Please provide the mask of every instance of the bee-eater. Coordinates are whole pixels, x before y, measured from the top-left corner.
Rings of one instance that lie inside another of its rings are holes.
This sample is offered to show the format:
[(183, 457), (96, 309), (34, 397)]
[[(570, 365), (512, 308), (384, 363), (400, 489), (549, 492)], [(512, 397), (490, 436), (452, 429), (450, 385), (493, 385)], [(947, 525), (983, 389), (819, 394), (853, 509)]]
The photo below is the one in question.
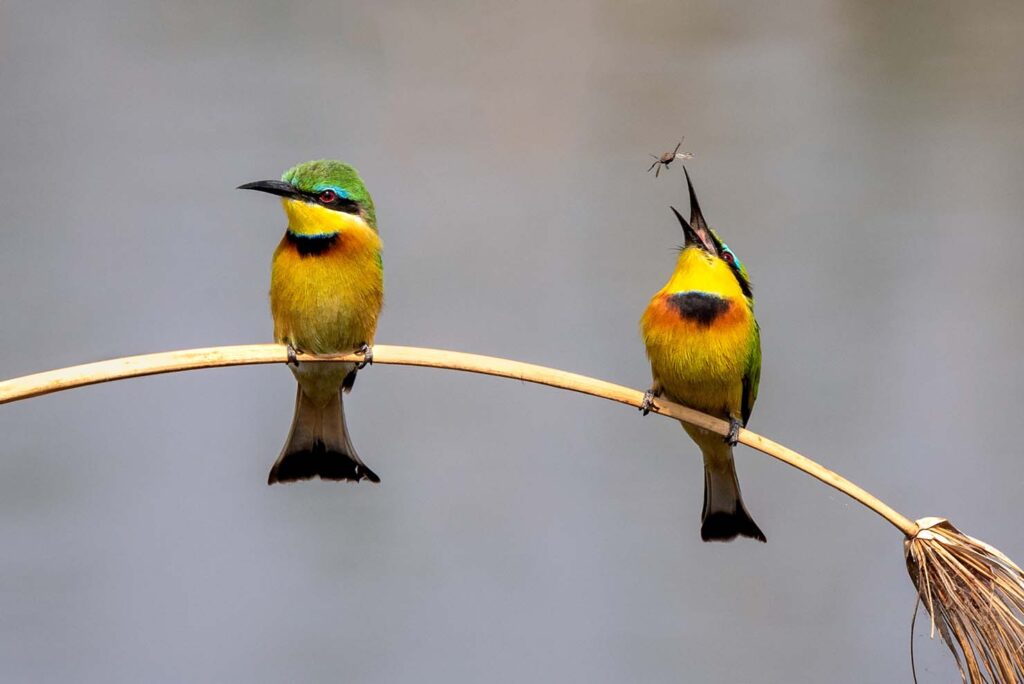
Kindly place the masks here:
[(644, 400), (644, 413), (651, 409), (653, 398), (661, 396), (731, 422), (729, 436), (723, 439), (719, 434), (683, 423), (684, 429), (702, 450), (705, 470), (705, 486), (701, 533), (703, 541), (728, 541), (739, 535), (766, 541), (765, 536), (747, 512), (742, 500), (732, 452), (740, 428), (746, 425), (757, 396), (761, 366), (760, 330), (755, 318), (751, 284), (742, 262), (705, 222), (689, 176), (686, 171), (691, 210), (689, 223), (672, 207), (685, 235), (674, 271), (665, 286), (653, 296), (639, 323), (652, 369), (653, 383)]
[[(297, 165), (283, 174), (281, 181), (256, 181), (239, 187), (279, 195), (289, 224), (273, 256), (270, 296), (275, 341), (288, 345), (291, 360), (297, 350), (321, 355), (362, 349), (368, 361), (383, 300), (382, 244), (378, 234), (374, 203), (356, 169), (339, 161), (319, 160)], [(351, 390), (360, 365), (352, 363), (318, 363), (294, 364), (292, 369), (298, 383), (295, 411), (288, 439), (269, 475), (268, 483), (289, 482), (319, 477), (323, 479), (379, 482), (379, 477), (362, 462), (351, 443), (343, 411), (342, 393)]]

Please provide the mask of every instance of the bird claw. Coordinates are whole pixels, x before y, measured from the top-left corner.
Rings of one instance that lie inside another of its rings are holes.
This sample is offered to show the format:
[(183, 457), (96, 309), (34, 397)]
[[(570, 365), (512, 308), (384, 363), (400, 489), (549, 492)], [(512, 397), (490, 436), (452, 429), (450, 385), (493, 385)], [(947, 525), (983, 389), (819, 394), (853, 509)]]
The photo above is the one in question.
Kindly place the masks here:
[(640, 412), (646, 417), (651, 411), (656, 409), (654, 402), (655, 393), (650, 389), (645, 392), (641, 406), (639, 408)]
[(743, 425), (741, 421), (735, 418), (730, 418), (728, 434), (725, 436), (724, 441), (731, 446), (735, 447), (739, 442), (739, 432)]
[(372, 346), (364, 343), (355, 353), (363, 356), (363, 361), (358, 363), (355, 367), (360, 370), (373, 363), (373, 350)]
[(295, 368), (299, 368), (299, 363), (296, 355), (300, 352), (296, 348), (289, 343), (287, 346), (287, 363)]

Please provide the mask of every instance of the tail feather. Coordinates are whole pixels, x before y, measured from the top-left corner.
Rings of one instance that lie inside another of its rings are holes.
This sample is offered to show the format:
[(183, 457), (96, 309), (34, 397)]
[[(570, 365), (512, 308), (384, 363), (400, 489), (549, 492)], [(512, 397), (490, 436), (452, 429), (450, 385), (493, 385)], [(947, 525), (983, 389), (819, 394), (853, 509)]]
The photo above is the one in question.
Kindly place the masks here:
[(268, 483), (291, 482), (319, 477), (326, 480), (368, 481), (379, 482), (379, 477), (362, 462), (350, 441), (343, 411), (342, 395), (340, 391), (325, 404), (319, 405), (308, 397), (299, 386), (297, 395), (294, 419), (285, 446), (269, 474)]
[(727, 453), (716, 449), (714, 454), (705, 453), (705, 488), (702, 518), (701, 537), (703, 541), (729, 541), (739, 536), (749, 537), (766, 543), (766, 537), (747, 511), (742, 500), (731, 449), (728, 445), (724, 445)]

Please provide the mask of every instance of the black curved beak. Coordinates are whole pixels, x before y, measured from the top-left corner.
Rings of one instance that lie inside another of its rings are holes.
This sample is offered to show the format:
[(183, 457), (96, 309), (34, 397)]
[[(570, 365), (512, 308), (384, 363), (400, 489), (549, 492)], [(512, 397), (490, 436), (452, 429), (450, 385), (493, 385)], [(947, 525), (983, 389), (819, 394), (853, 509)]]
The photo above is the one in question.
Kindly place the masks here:
[(297, 198), (299, 195), (298, 191), (290, 184), (282, 181), (270, 180), (264, 180), (262, 181), (257, 181), (240, 185), (237, 189), (255, 190), (283, 197), (293, 198)]
[(717, 242), (708, 227), (703, 216), (688, 172), (684, 165), (684, 173), (686, 177), (690, 202), (691, 217), (688, 223), (674, 207), (670, 207), (683, 228), (684, 236), (684, 246), (694, 245), (713, 255), (720, 256)]
[(683, 230), (684, 236), (684, 247), (696, 246), (706, 250), (706, 246), (699, 236), (689, 223), (679, 212), (674, 206), (669, 206), (679, 222)]

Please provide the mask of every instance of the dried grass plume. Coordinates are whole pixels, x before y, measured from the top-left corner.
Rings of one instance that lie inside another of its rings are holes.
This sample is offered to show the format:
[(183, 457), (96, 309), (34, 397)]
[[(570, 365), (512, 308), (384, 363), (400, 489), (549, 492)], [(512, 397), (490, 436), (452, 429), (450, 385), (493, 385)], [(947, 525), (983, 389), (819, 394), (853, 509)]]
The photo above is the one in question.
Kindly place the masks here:
[(929, 517), (917, 521), (919, 532), (905, 540), (905, 553), (908, 570), (922, 602), (931, 618), (932, 638), (937, 630), (953, 654), (964, 682), (971, 684), (1007, 684), (1024, 682), (1024, 572), (1006, 556), (990, 545), (964, 534), (943, 518)]

